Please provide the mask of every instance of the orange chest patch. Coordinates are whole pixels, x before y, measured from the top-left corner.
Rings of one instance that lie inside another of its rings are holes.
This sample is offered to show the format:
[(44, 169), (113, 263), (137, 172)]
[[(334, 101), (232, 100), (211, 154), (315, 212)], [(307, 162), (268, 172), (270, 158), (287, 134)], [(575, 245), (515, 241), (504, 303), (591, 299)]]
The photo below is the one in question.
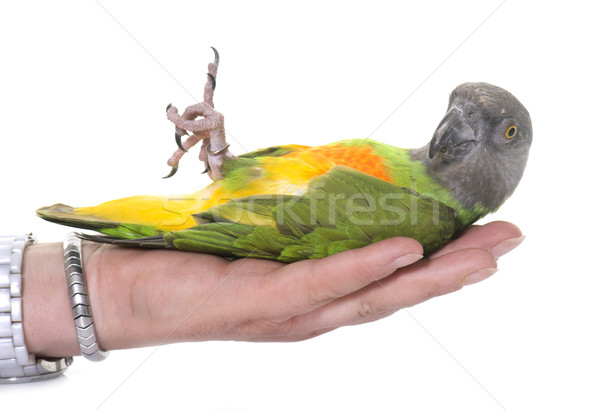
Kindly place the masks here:
[(340, 144), (332, 144), (327, 146), (313, 147), (287, 154), (283, 157), (294, 158), (307, 158), (307, 156), (321, 157), (336, 165), (342, 165), (350, 167), (369, 175), (391, 182), (387, 167), (383, 163), (383, 158), (375, 153), (372, 146), (366, 144), (355, 146), (351, 146)]

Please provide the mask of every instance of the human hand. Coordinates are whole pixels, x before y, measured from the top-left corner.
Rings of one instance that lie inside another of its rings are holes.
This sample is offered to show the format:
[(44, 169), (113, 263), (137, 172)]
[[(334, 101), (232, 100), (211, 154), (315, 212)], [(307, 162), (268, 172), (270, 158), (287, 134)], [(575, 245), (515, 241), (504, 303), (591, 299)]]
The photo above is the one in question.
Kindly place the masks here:
[[(506, 222), (493, 222), (486, 225), (470, 227), (462, 235), (428, 258), (420, 260), (422, 249), (419, 243), (409, 238), (391, 238), (360, 249), (348, 251), (318, 260), (308, 260), (286, 265), (278, 262), (256, 259), (226, 260), (217, 256), (162, 250), (150, 251), (89, 243), (84, 244), (84, 267), (97, 336), (101, 347), (107, 350), (190, 341), (216, 340), (295, 341), (311, 338), (342, 326), (359, 324), (383, 318), (401, 309), (459, 289), (466, 285), (485, 279), (496, 271), (496, 258), (518, 245), (523, 236), (516, 226)], [(77, 354), (78, 344), (74, 339), (66, 351), (51, 350), (53, 355)]]

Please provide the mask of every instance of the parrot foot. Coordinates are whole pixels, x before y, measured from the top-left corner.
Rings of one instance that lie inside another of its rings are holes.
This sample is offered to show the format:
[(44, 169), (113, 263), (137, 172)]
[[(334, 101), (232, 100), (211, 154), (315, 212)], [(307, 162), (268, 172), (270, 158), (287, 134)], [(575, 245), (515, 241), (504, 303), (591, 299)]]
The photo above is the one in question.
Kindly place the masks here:
[[(218, 52), (213, 48), (215, 55), (214, 61), (208, 64), (208, 78), (204, 90), (204, 101), (187, 107), (182, 115), (178, 115), (178, 109), (169, 103), (166, 110), (168, 119), (175, 124), (175, 138), (178, 148), (167, 162), (172, 168), (171, 173), (166, 178), (173, 176), (177, 170), (180, 159), (188, 150), (200, 141), (204, 142), (198, 158), (205, 162), (208, 175), (214, 180), (223, 179), (222, 165), (225, 159), (236, 157), (228, 151), (229, 145), (226, 141), (223, 114), (215, 110), (213, 101), (219, 58)], [(186, 140), (182, 141), (182, 136), (187, 136)]]

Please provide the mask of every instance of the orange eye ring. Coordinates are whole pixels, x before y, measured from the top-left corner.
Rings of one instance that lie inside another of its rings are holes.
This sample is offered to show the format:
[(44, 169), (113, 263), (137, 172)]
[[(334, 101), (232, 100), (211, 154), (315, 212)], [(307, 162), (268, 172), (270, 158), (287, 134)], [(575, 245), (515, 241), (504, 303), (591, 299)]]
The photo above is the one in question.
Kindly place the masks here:
[(505, 133), (505, 137), (508, 139), (511, 139), (515, 137), (517, 133), (517, 127), (514, 125), (513, 125), (509, 127), (508, 128)]

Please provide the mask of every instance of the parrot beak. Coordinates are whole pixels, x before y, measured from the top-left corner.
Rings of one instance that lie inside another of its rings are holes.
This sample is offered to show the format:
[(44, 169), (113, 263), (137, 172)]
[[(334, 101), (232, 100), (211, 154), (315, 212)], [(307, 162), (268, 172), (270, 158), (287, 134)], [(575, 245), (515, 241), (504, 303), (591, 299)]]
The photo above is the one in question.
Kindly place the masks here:
[(439, 151), (446, 159), (452, 159), (466, 155), (473, 147), (477, 141), (471, 127), (464, 121), (463, 112), (455, 106), (452, 106), (439, 124), (430, 143), (429, 152), (429, 158), (432, 159)]

